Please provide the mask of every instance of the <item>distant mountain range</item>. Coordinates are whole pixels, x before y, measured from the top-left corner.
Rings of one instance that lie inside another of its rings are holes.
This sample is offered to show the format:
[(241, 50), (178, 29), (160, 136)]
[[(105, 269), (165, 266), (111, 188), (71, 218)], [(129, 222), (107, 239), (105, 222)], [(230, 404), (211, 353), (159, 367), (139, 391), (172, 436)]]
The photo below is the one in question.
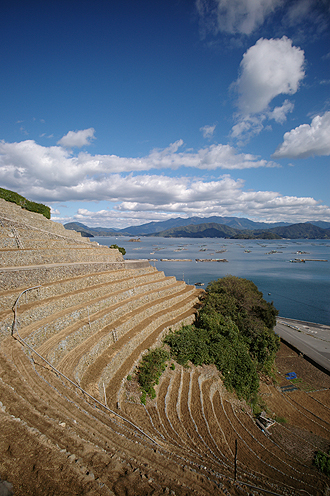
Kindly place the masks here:
[(67, 229), (74, 230), (82, 233), (82, 235), (87, 237), (102, 236), (119, 236), (123, 235), (136, 237), (137, 236), (183, 237), (197, 237), (199, 238), (208, 237), (246, 239), (278, 239), (282, 238), (297, 239), (330, 239), (330, 222), (318, 221), (308, 223), (292, 224), (283, 222), (270, 224), (261, 222), (255, 222), (245, 218), (212, 216), (208, 218), (192, 217), (186, 219), (180, 218), (170, 219), (166, 221), (156, 222), (152, 222), (138, 226), (131, 226), (120, 230), (111, 228), (97, 227), (89, 227), (81, 223), (77, 222), (68, 223), (63, 226)]
[(152, 235), (153, 236), (167, 237), (214, 238), (247, 239), (330, 239), (330, 229), (323, 229), (317, 226), (307, 223), (297, 224), (266, 229), (235, 229), (228, 226), (214, 223), (206, 223), (204, 224), (194, 225), (169, 229)]

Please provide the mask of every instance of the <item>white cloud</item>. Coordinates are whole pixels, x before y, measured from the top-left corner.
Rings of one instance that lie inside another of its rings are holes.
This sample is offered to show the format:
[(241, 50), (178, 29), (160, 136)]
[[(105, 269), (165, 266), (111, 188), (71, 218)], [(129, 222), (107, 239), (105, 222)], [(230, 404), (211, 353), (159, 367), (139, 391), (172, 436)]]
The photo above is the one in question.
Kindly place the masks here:
[(283, 0), (217, 0), (213, 1), (207, 0), (196, 0), (196, 7), (201, 19), (201, 27), (203, 32), (211, 31), (212, 33), (225, 32), (231, 34), (239, 33), (249, 35), (264, 23), (265, 18), (275, 11), (277, 7), (283, 4)]
[(263, 127), (263, 122), (266, 118), (266, 115), (262, 114), (258, 114), (260, 115), (255, 115), (239, 116), (238, 121), (232, 128), (231, 136), (234, 138), (238, 138), (242, 139), (247, 140), (253, 136), (258, 135), (262, 131)]
[(213, 135), (215, 130), (216, 125), (210, 126), (211, 125), (206, 125), (202, 127), (201, 126), (200, 130), (202, 133), (204, 138), (210, 139)]
[(283, 24), (297, 28), (297, 25), (303, 24), (305, 29), (309, 30), (306, 24), (315, 25), (318, 33), (324, 32), (328, 26), (330, 7), (328, 0), (296, 0), (289, 3), (283, 17)]
[(277, 164), (271, 161), (262, 160), (251, 154), (238, 154), (232, 146), (219, 144), (201, 149), (196, 152), (185, 152), (179, 150), (183, 145), (183, 141), (179, 140), (162, 150), (154, 149), (145, 157), (139, 158), (121, 157), (114, 155), (92, 155), (86, 152), (81, 152), (76, 155), (60, 146), (44, 147), (32, 140), (28, 140), (17, 143), (7, 143), (0, 140), (0, 182), (11, 189), (24, 188), (29, 188), (33, 195), (42, 195), (43, 190), (53, 199), (70, 199), (70, 191), (74, 191), (75, 198), (85, 199), (85, 194), (90, 199), (89, 192), (91, 184), (97, 183), (98, 185), (107, 184), (113, 173), (125, 173), (147, 171), (153, 169), (176, 169), (180, 167), (192, 167), (203, 170), (227, 169), (228, 170), (277, 166)]
[[(212, 179), (193, 177), (166, 175), (165, 170), (184, 166), (206, 171), (227, 170), (266, 167), (275, 167), (276, 163), (262, 160), (253, 155), (237, 153), (235, 149), (228, 145), (213, 145), (196, 151), (181, 151), (183, 144), (181, 139), (162, 150), (153, 150), (145, 157), (140, 158), (120, 157), (113, 155), (93, 155), (81, 152), (76, 155), (60, 146), (42, 147), (30, 139), (19, 143), (0, 142), (0, 183), (3, 187), (16, 191), (33, 200), (48, 203), (63, 201), (107, 201), (115, 204), (111, 211), (103, 210), (96, 215), (85, 209), (79, 210), (74, 219), (87, 223), (101, 224), (119, 228), (132, 223), (132, 218), (137, 224), (153, 220), (165, 220), (166, 216), (185, 215), (236, 215), (258, 218), (262, 220), (324, 219), (330, 220), (330, 209), (310, 198), (282, 197), (279, 193), (268, 191), (244, 192), (244, 180), (232, 178), (229, 174), (218, 176), (214, 171)], [(70, 221), (68, 217), (60, 218), (62, 206), (57, 206), (54, 220)]]
[(54, 215), (60, 215), (60, 211), (57, 209), (53, 209), (55, 208), (50, 207), (52, 217)]
[(66, 148), (71, 148), (75, 147), (80, 148), (86, 145), (89, 145), (94, 138), (95, 140), (94, 133), (95, 132), (94, 128), (91, 128), (83, 130), (75, 131), (70, 131), (57, 142), (57, 144)]
[(304, 53), (300, 48), (292, 46), (292, 41), (284, 36), (280, 39), (259, 39), (254, 46), (250, 47), (243, 56), (240, 66), (242, 74), (232, 86), (239, 94), (237, 105), (239, 110), (234, 116), (236, 123), (233, 127), (231, 133), (232, 138), (240, 138), (243, 142), (260, 133), (264, 128), (265, 119), (273, 119), (281, 125), (286, 119), (288, 113), (293, 111), (294, 105), (287, 98), (282, 105), (272, 109), (268, 106), (274, 98), (282, 94), (294, 94), (298, 89), (300, 83), (304, 76)]
[(269, 103), (277, 96), (281, 94), (293, 94), (298, 90), (300, 81), (302, 80), (305, 74), (304, 69), (304, 52), (300, 48), (292, 46), (292, 41), (284, 36), (280, 39), (259, 39), (254, 46), (250, 47), (244, 55), (240, 65), (241, 69), (241, 75), (236, 82), (236, 87), (239, 94), (238, 105), (240, 112), (244, 115), (259, 113), (265, 111), (268, 107)]
[(272, 111), (268, 112), (268, 117), (269, 119), (273, 119), (277, 122), (281, 124), (285, 122), (287, 117), (288, 113), (293, 111), (294, 105), (291, 101), (290, 103), (289, 100), (285, 100), (281, 107), (275, 107)]
[(111, 210), (101, 210), (97, 212), (92, 212), (86, 208), (78, 210), (77, 214), (70, 218), (62, 219), (65, 223), (73, 220), (81, 222), (90, 226), (99, 225), (120, 228), (130, 225), (135, 225), (150, 221), (164, 220), (176, 216), (209, 216), (213, 215), (230, 216), (240, 216), (267, 221), (278, 221), (301, 222), (318, 219), (330, 220), (330, 208), (321, 204), (312, 198), (289, 196), (282, 196), (279, 192), (267, 191), (244, 191), (244, 180), (235, 180), (228, 175), (224, 175), (217, 180), (206, 182), (197, 179), (175, 178), (164, 176), (130, 176), (123, 178), (116, 175), (107, 185), (103, 185), (103, 194), (98, 190), (100, 200), (106, 195), (119, 203)]
[(318, 115), (313, 118), (311, 124), (304, 124), (299, 126), (284, 134), (284, 139), (282, 144), (277, 149), (273, 155), (274, 158), (280, 158), (284, 157), (293, 158), (306, 158), (315, 155), (330, 155), (330, 110), (322, 116)]

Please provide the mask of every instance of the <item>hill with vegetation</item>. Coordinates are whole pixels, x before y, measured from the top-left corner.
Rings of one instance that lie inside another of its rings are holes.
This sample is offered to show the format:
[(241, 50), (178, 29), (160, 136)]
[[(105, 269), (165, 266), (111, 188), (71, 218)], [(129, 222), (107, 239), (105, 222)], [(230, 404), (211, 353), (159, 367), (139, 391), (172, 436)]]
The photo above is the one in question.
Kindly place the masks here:
[(314, 225), (310, 223), (300, 223), (285, 227), (280, 227), (272, 228), (270, 231), (278, 235), (283, 238), (296, 239), (330, 239), (330, 229), (324, 229), (320, 227)]
[(245, 230), (231, 228), (231, 227), (214, 223), (204, 223), (206, 224), (192, 225), (184, 227), (170, 229), (153, 234), (152, 236), (167, 237), (214, 238), (247, 239), (330, 239), (330, 230), (321, 228), (309, 223), (294, 224), (294, 225), (258, 230), (260, 229), (253, 230), (243, 229)]
[(99, 227), (90, 227), (78, 222), (73, 222), (63, 225), (67, 229), (73, 229), (82, 232), (88, 232), (95, 236), (127, 235), (128, 236), (149, 236), (169, 229), (209, 223), (221, 224), (236, 229), (267, 229), (271, 227), (275, 227), (291, 225), (283, 222), (270, 224), (262, 222), (255, 222), (245, 218), (213, 216), (206, 218), (199, 217), (181, 218), (181, 217), (169, 219), (165, 221), (151, 222), (137, 226), (129, 226), (123, 229), (118, 229)]
[(0, 198), (5, 200), (16, 204), (29, 211), (42, 214), (49, 220), (51, 216), (50, 211), (50, 207), (40, 203), (36, 203), (29, 200), (15, 192), (2, 188), (0, 188)]
[(69, 230), (73, 230), (81, 233), (83, 237), (105, 236), (111, 236), (116, 235), (116, 231), (110, 228), (103, 228), (101, 227), (91, 228), (81, 223), (77, 222), (72, 222), (64, 225), (65, 229)]
[(196, 217), (188, 219), (172, 219), (162, 222), (154, 222), (139, 226), (134, 226), (119, 230), (101, 227), (89, 227), (81, 223), (77, 222), (68, 223), (63, 226), (67, 229), (78, 231), (84, 236), (90, 237), (99, 236), (147, 236), (170, 237), (209, 238), (254, 239), (330, 239), (329, 223), (325, 222), (317, 222), (323, 226), (323, 228), (312, 223), (288, 224), (283, 225), (260, 223), (256, 223), (247, 219), (218, 217), (210, 217), (215, 220), (212, 222), (205, 222), (206, 219)]
[(263, 299), (263, 295), (252, 281), (232, 276), (227, 276), (209, 284), (202, 302), (202, 307), (194, 324), (182, 326), (179, 330), (169, 333), (164, 340), (164, 344), (170, 346), (170, 354), (167, 350), (160, 348), (151, 351), (144, 357), (139, 369), (139, 381), (144, 392), (152, 397), (155, 396), (154, 387), (165, 367), (165, 363), (171, 356), (177, 363), (186, 367), (191, 362), (194, 366), (214, 364), (222, 374), (225, 385), (229, 391), (235, 391), (238, 396), (258, 406), (259, 374), (271, 375), (275, 359), (280, 343), (279, 337), (273, 331), (278, 313), (273, 304)]

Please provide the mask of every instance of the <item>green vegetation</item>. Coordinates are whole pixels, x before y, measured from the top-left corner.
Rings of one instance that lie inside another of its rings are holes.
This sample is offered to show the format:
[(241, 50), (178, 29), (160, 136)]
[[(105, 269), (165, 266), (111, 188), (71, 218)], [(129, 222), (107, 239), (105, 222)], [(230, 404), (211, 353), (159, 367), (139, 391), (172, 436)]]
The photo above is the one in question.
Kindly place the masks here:
[(318, 451), (315, 456), (314, 461), (314, 463), (320, 472), (324, 473), (325, 475), (330, 476), (330, 450), (328, 454), (327, 454), (321, 451)]
[(223, 278), (212, 282), (208, 285), (204, 303), (197, 322), (198, 326), (209, 325), (208, 322), (218, 314), (231, 319), (235, 323), (238, 328), (240, 337), (247, 346), (251, 359), (255, 362), (258, 371), (263, 371), (269, 374), (272, 368), (277, 351), (279, 347), (279, 337), (274, 334), (273, 329), (276, 324), (276, 317), (279, 313), (272, 303), (268, 303), (263, 299), (263, 295), (252, 281), (245, 279), (232, 276), (227, 276)]
[(147, 393), (152, 399), (156, 397), (154, 386), (159, 383), (159, 379), (166, 367), (166, 362), (170, 359), (170, 355), (167, 351), (162, 348), (157, 348), (152, 350), (148, 350), (147, 354), (143, 356), (142, 360), (137, 371), (138, 381), (142, 389), (142, 393), (141, 402), (145, 404), (146, 397)]
[(108, 248), (114, 249), (118, 249), (123, 256), (127, 253), (126, 252), (125, 248), (121, 247), (120, 248), (117, 244), (113, 244)]
[(244, 398), (250, 402), (256, 412), (258, 407), (259, 373), (271, 375), (276, 354), (279, 348), (280, 340), (273, 330), (278, 312), (272, 304), (265, 301), (262, 294), (252, 281), (232, 276), (227, 276), (209, 284), (202, 302), (202, 307), (194, 325), (185, 325), (176, 331), (170, 331), (163, 342), (170, 347), (170, 355), (162, 347), (151, 351), (144, 357), (139, 369), (139, 382), (143, 390), (151, 397), (155, 396), (154, 386), (165, 368), (166, 361), (171, 357), (183, 366), (188, 366), (189, 362), (196, 366), (204, 364), (214, 364), (222, 374), (225, 386), (230, 391), (235, 391), (239, 398)]
[(259, 383), (256, 367), (248, 352), (248, 348), (240, 336), (237, 326), (228, 318), (218, 315), (218, 317), (209, 320), (209, 324), (201, 328), (194, 326), (183, 326), (179, 331), (169, 334), (165, 339), (165, 343), (169, 344), (171, 348), (171, 354), (181, 365), (187, 366), (189, 360), (196, 366), (204, 364), (215, 364), (224, 377), (224, 383), (228, 390), (237, 392), (238, 396), (248, 399), (257, 394)]
[(42, 204), (33, 202), (28, 200), (22, 196), (15, 192), (2, 188), (0, 188), (0, 198), (5, 200), (16, 204), (29, 211), (39, 213), (43, 215), (49, 220), (51, 216), (50, 211), (50, 207)]
[(282, 424), (286, 424), (287, 423), (287, 419), (285, 417), (281, 416), (276, 416), (275, 420), (277, 420), (275, 421)]

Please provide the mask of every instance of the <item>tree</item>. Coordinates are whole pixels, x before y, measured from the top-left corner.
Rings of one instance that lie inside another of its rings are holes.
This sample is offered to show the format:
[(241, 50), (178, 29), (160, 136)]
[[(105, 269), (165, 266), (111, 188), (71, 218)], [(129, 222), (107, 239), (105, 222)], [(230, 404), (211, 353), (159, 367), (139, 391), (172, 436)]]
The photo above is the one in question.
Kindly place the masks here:
[(278, 313), (272, 302), (268, 303), (263, 297), (263, 295), (252, 281), (234, 276), (227, 276), (223, 278), (213, 281), (208, 285), (202, 308), (199, 315), (199, 320), (202, 324), (205, 316), (215, 311), (220, 313), (224, 316), (229, 317), (234, 321), (249, 347), (250, 354), (257, 361), (260, 368), (265, 368), (269, 371), (279, 347), (279, 339), (273, 331)]

